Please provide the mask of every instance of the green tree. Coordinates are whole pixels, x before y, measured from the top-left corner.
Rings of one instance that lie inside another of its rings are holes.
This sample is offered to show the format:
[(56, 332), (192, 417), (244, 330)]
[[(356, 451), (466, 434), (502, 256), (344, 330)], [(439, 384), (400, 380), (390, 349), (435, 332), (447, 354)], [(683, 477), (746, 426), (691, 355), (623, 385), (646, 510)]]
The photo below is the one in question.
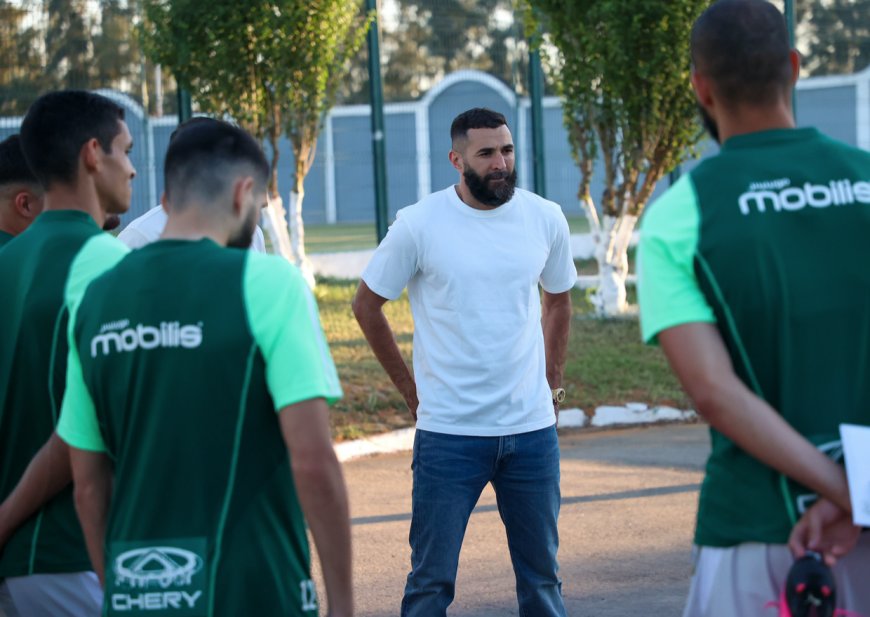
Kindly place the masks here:
[(821, 75), (850, 74), (858, 72), (870, 65), (870, 0), (831, 0), (824, 2), (817, 0), (799, 0), (795, 3), (797, 44), (803, 55), (803, 66), (805, 73), (810, 76)]
[(436, 60), (436, 73), (423, 75), (438, 80), (450, 72), (461, 69), (476, 69), (490, 73), (511, 83), (514, 69), (512, 62), (516, 59), (511, 52), (516, 43), (513, 13), (513, 2), (502, 0), (404, 0), (401, 5), (406, 9), (414, 10), (419, 20), (426, 24), (429, 36), (419, 41), (430, 60)]
[[(271, 175), (269, 184), (270, 204), (267, 210), (267, 227), (273, 243), (283, 255), (299, 266), (313, 287), (313, 271), (305, 255), (301, 209), (304, 196), (304, 180), (312, 165), (324, 116), (334, 103), (337, 90), (349, 67), (349, 62), (362, 45), (370, 19), (362, 12), (360, 0), (211, 0), (205, 12), (199, 0), (147, 0), (144, 5), (145, 15), (143, 42), (150, 58), (171, 70), (180, 84), (188, 87), (201, 110), (231, 116), (258, 138), (268, 140), (272, 150)], [(290, 196), (290, 235), (284, 222), (285, 214), (278, 188), (278, 140), (283, 132), (291, 143), (294, 159), (294, 171)]]
[(45, 35), (46, 63), (45, 71), (51, 81), (51, 88), (71, 88), (84, 89), (91, 86), (90, 53), (90, 34), (85, 15), (85, 2), (81, 0), (47, 0), (46, 5), (48, 24)]
[[(383, 70), (383, 90), (386, 101), (400, 101), (416, 99), (451, 72), (462, 69), (476, 69), (493, 75), (521, 91), (523, 87), (522, 77), (527, 69), (527, 44), (518, 34), (519, 27), (514, 18), (515, 0), (395, 0), (383, 2), (379, 24)], [(357, 103), (368, 101), (366, 55), (362, 54), (353, 64), (350, 76), (339, 91), (342, 102)]]
[[(690, 86), (689, 35), (694, 20), (710, 2), (699, 0), (530, 0), (533, 15), (541, 19), (547, 40), (559, 51), (550, 71), (563, 99), (563, 112), (572, 152), (581, 174), (578, 196), (587, 214), (596, 242), (596, 256), (599, 266), (599, 284), (593, 299), (600, 315), (622, 314), (627, 308), (625, 282), (628, 272), (627, 249), (638, 219), (659, 180), (685, 158), (702, 136), (696, 117), (696, 102)], [(603, 164), (605, 187), (597, 210), (589, 189), (596, 160)]]
[(140, 50), (135, 32), (135, 24), (138, 18), (134, 6), (119, 0), (102, 0), (100, 8), (99, 31), (92, 35), (93, 52), (91, 62), (94, 79), (98, 84), (127, 84), (131, 90), (137, 87), (141, 90), (143, 57)]
[(44, 87), (45, 77), (44, 64), (40, 51), (40, 45), (42, 34), (34, 25), (29, 11), (10, 2), (0, 1), (0, 115), (23, 115), (32, 101)]
[[(83, 0), (0, 0), (0, 113), (22, 115), (39, 94), (51, 89), (72, 88), (94, 89), (107, 88), (125, 93), (149, 108), (148, 90), (153, 91), (153, 66), (147, 66), (134, 30), (140, 18), (137, 3), (130, 0), (100, 0), (94, 3)], [(172, 77), (167, 75), (166, 83), (173, 84)], [(167, 98), (174, 103), (174, 95)]]

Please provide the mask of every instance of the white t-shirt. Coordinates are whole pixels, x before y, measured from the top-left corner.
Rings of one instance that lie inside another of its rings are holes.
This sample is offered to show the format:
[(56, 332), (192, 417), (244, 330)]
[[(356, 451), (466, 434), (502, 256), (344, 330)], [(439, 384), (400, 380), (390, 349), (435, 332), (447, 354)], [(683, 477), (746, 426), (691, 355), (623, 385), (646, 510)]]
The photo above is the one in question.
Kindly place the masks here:
[[(118, 235), (118, 239), (132, 249), (140, 248), (158, 240), (165, 227), (168, 217), (161, 205), (157, 205), (129, 223)], [(266, 253), (263, 231), (257, 226), (252, 237), (250, 249), (262, 253)]]
[(538, 283), (549, 293), (561, 293), (573, 288), (577, 275), (571, 254), (568, 225), (559, 205), (517, 188), (511, 201), (494, 210), (477, 210), (461, 202), (453, 185), (397, 212), (397, 217), (361, 277), (373, 292), (388, 299), (396, 299), (407, 285), (414, 320), (413, 363), (419, 401), (417, 428), (454, 435), (497, 436), (540, 430), (555, 423), (551, 392), (546, 377), (545, 354)]

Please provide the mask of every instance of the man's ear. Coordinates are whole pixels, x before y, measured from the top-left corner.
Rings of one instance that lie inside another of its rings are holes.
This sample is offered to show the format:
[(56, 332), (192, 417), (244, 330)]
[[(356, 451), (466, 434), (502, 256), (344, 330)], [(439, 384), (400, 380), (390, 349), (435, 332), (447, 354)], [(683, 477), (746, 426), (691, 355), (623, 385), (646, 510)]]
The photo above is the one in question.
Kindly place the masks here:
[(21, 217), (30, 221), (34, 220), (41, 210), (38, 206), (39, 198), (32, 192), (26, 189), (23, 189), (17, 193), (13, 199), (13, 204), (16, 211)]
[(80, 154), (80, 160), (84, 165), (85, 169), (90, 172), (97, 170), (100, 162), (100, 154), (103, 153), (102, 147), (96, 138), (91, 138), (83, 145)]
[(454, 150), (452, 148), (449, 152), (448, 157), (450, 162), (455, 169), (461, 173), (464, 171), (464, 167), (463, 162), (462, 155)]
[(800, 73), (801, 58), (800, 54), (795, 48), (790, 51), (790, 58), (789, 58), (792, 70), (792, 74), (791, 83), (793, 87), (798, 80)]
[(233, 185), (233, 214), (236, 218), (241, 217), (245, 209), (245, 205), (246, 201), (252, 199), (251, 195), (254, 187), (254, 178), (251, 176), (244, 176), (237, 179)]
[(168, 215), (169, 211), (168, 201), (166, 192), (165, 189), (161, 195), (160, 202), (160, 204), (164, 212)]
[(711, 84), (707, 78), (696, 70), (693, 70), (691, 76), (691, 82), (699, 102), (703, 107), (708, 108), (713, 106), (714, 102)]

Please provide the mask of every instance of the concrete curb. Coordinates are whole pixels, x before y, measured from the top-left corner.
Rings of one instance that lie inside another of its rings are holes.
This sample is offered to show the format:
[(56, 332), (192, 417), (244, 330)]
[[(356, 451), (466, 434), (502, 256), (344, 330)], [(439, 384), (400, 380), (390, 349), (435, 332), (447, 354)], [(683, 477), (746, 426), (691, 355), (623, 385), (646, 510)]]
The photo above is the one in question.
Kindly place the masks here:
[[(651, 408), (642, 403), (628, 403), (624, 406), (604, 406), (596, 408), (595, 413), (590, 419), (581, 409), (575, 408), (560, 410), (558, 428), (598, 428), (624, 426), (648, 425), (669, 422), (685, 422), (697, 420), (696, 412), (690, 410), (684, 411), (668, 407), (657, 407)], [(410, 427), (371, 437), (335, 444), (335, 450), (339, 460), (344, 462), (367, 456), (390, 453), (410, 451), (413, 447), (415, 428)]]

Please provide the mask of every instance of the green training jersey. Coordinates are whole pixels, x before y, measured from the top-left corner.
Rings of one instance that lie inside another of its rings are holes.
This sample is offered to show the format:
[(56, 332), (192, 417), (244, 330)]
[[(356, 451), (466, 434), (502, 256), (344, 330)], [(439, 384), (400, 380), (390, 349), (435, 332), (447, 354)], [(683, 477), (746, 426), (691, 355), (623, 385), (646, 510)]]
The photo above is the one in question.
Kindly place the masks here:
[[(645, 341), (653, 342), (661, 331), (687, 322), (715, 323), (731, 357), (735, 372), (747, 387), (777, 410), (788, 423), (834, 458), (840, 451), (838, 429), (840, 423), (870, 424), (870, 243), (870, 154), (825, 137), (813, 128), (766, 131), (733, 137), (725, 142), (719, 155), (705, 161), (681, 179), (648, 210), (642, 223), (639, 256), (641, 327)], [(707, 546), (730, 546), (744, 542), (785, 543), (798, 514), (816, 497), (809, 490), (789, 484), (780, 474), (750, 456), (722, 434), (711, 429), (713, 445), (701, 491), (695, 542)]]
[(162, 240), (136, 251), (91, 285), (74, 315), (68, 386), (58, 432), (72, 447), (105, 452), (114, 463), (115, 483), (107, 522), (105, 615), (317, 615), (304, 519), (296, 495), (289, 459), (276, 411), (294, 403), (321, 397), (333, 403), (342, 393), (321, 327), (315, 302), (299, 271), (282, 258), (220, 247), (211, 241)]
[(11, 240), (12, 240), (14, 236), (6, 232), (2, 231), (0, 231), (0, 248), (1, 248), (5, 245)]
[[(58, 419), (64, 388), (67, 353), (66, 328), (68, 317), (64, 296), (79, 294), (90, 280), (120, 259), (128, 250), (123, 244), (101, 230), (89, 215), (78, 210), (44, 211), (28, 229), (0, 251), (0, 333), (0, 491), (0, 500), (5, 499), (17, 484), (30, 461), (51, 435)], [(38, 574), (84, 571), (91, 569), (72, 499), (72, 490), (69, 486), (19, 528), (0, 552), (0, 578)]]
[[(789, 424), (834, 458), (840, 451), (838, 429), (840, 423), (870, 424), (870, 248), (870, 154), (830, 139), (811, 128), (767, 131), (733, 137), (726, 141), (718, 155), (701, 163), (651, 206), (642, 223), (639, 256), (639, 295), (643, 337), (651, 343), (662, 330), (689, 322), (715, 323), (728, 349), (736, 373), (746, 386), (776, 409)], [(712, 450), (701, 490), (695, 543), (723, 547), (745, 542), (785, 543), (796, 517), (816, 497), (807, 489), (791, 485), (775, 471), (759, 462), (718, 432), (712, 429)]]

